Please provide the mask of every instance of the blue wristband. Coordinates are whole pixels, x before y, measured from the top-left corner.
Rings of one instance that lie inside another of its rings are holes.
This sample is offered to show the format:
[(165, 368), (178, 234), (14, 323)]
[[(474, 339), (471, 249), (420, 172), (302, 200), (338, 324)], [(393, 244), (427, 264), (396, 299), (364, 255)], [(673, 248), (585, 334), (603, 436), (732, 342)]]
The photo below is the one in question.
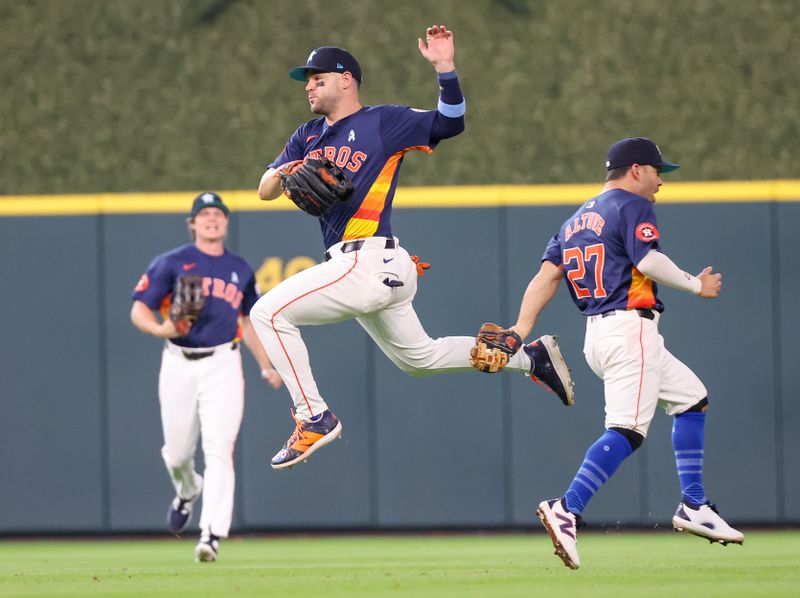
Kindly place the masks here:
[(464, 116), (465, 112), (465, 100), (461, 90), (456, 70), (438, 74), (438, 80), (440, 88), (440, 95), (437, 107), (438, 111), (444, 116), (451, 118), (456, 118)]

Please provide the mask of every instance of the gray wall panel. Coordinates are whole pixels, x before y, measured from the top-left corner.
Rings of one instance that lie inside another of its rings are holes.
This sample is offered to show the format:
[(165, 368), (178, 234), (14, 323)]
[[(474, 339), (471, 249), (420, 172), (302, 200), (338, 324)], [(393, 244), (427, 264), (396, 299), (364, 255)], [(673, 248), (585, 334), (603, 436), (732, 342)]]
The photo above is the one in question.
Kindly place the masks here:
[[(709, 205), (661, 206), (657, 207), (664, 251), (686, 270), (696, 273), (709, 264), (722, 273), (723, 287), (719, 299), (706, 300), (670, 289), (660, 292), (667, 307), (660, 327), (671, 352), (695, 371), (709, 390), (710, 407), (707, 418), (704, 477), (707, 493), (719, 506), (724, 515), (734, 520), (769, 522), (776, 518), (776, 475), (774, 357), (772, 343), (772, 282), (768, 265), (772, 262), (769, 204), (741, 204), (734, 208)], [(666, 512), (677, 503), (677, 478), (673, 466), (670, 478), (652, 477), (653, 509)], [(746, 227), (748, 238), (762, 240), (742, 247), (742, 231)], [(752, 463), (744, 477), (742, 463)], [(670, 447), (658, 453), (672, 457)], [(654, 471), (661, 471), (662, 465), (654, 464)], [(759, 372), (763, 375), (751, 376), (745, 372)], [(663, 463), (663, 472), (669, 471), (667, 463)]]
[(0, 263), (3, 353), (0, 370), (3, 416), (0, 420), (0, 468), (4, 477), (0, 488), (0, 531), (94, 531), (102, 528), (104, 512), (103, 430), (100, 417), (102, 408), (100, 390), (98, 262), (96, 217), (0, 219), (3, 258)]
[[(732, 517), (750, 517), (763, 522), (775, 518), (774, 503), (765, 503), (758, 485), (739, 490), (735, 485), (740, 461), (755, 457), (766, 463), (755, 474), (761, 487), (774, 487), (777, 473), (771, 455), (774, 451), (772, 407), (762, 408), (772, 400), (772, 389), (761, 381), (743, 381), (730, 377), (730, 364), (738, 361), (741, 335), (749, 335), (767, 348), (758, 358), (760, 367), (770, 372), (770, 309), (761, 292), (769, 286), (768, 273), (760, 264), (769, 262), (769, 245), (761, 246), (743, 262), (733, 250), (739, 240), (737, 218), (742, 218), (767, 239), (769, 223), (767, 205), (737, 206), (737, 212), (729, 212), (730, 221), (721, 220), (718, 206), (658, 206), (659, 222), (665, 250), (679, 265), (697, 272), (708, 262), (724, 272), (736, 272), (725, 277), (723, 297), (710, 303), (667, 288), (660, 292), (668, 307), (661, 327), (669, 348), (705, 380), (715, 396), (726, 397), (712, 413), (708, 423), (706, 479), (709, 491)], [(679, 496), (670, 439), (670, 420), (660, 413), (645, 447), (622, 467), (611, 483), (592, 500), (590, 515), (595, 520), (616, 521), (666, 521)], [(533, 336), (546, 332), (557, 332), (575, 379), (577, 402), (568, 440), (553, 432), (558, 426), (542, 431), (540, 439), (565, 454), (570, 450), (563, 446), (579, 436), (585, 440), (567, 473), (560, 473), (563, 464), (544, 464), (536, 479), (545, 485), (563, 479), (550, 494), (562, 493), (578, 466), (585, 450), (602, 431), (602, 385), (590, 372), (582, 356), (583, 323), (563, 287), (555, 301), (546, 310)], [(547, 239), (573, 209), (542, 208), (536, 217), (511, 215), (508, 238), (518, 238), (527, 233), (530, 238), (542, 238), (536, 264)], [(515, 466), (515, 512), (518, 518), (529, 517), (535, 483)], [(524, 434), (515, 432), (512, 459), (534, 451)], [(514, 289), (516, 268), (524, 282), (518, 285), (520, 296), (530, 275), (513, 262), (510, 266), (510, 287)], [(740, 318), (733, 316), (742, 305), (760, 305), (743, 328)], [(754, 448), (741, 443), (753, 421), (760, 440)], [(708, 222), (714, 222), (714, 244), (707, 248)], [(590, 398), (595, 416), (585, 417), (585, 399)], [(709, 351), (723, 357), (705, 366), (694, 365), (708, 362)], [(627, 506), (616, 499), (614, 488), (618, 486)], [(747, 507), (754, 502), (761, 506), (757, 514)], [(550, 225), (548, 232), (538, 232), (544, 222)], [(748, 287), (747, 280), (756, 280), (760, 283)], [(730, 425), (743, 412), (746, 416)], [(555, 414), (557, 424), (563, 415)], [(729, 413), (715, 415), (724, 409)]]
[(105, 221), (106, 298), (108, 385), (108, 406), (111, 511), (110, 528), (116, 531), (139, 530), (159, 530), (164, 528), (167, 506), (175, 495), (160, 455), (163, 438), (159, 413), (158, 390), (158, 376), (163, 341), (140, 332), (130, 321), (131, 297), (134, 288), (154, 257), (189, 241), (183, 215), (166, 214), (160, 216), (144, 215), (106, 216)]
[[(273, 390), (261, 382), (250, 355), (245, 358), (248, 377), (246, 413), (238, 450), (241, 456), (240, 479), (242, 525), (259, 528), (366, 526), (370, 517), (370, 491), (369, 484), (371, 431), (367, 427), (368, 401), (372, 400), (366, 391), (370, 375), (367, 337), (355, 322), (302, 328), (319, 389), (332, 409), (343, 422), (343, 437), (305, 463), (287, 471), (273, 471), (268, 461), (278, 451), (295, 427), (289, 413), (292, 404), (287, 389)], [(278, 256), (286, 262), (293, 257), (303, 255), (319, 260), (324, 249), (316, 221), (300, 213), (279, 213), (243, 214), (239, 220), (240, 253), (257, 269), (267, 256)]]
[[(380, 524), (392, 526), (489, 525), (504, 522), (505, 487), (503, 463), (502, 408), (502, 387), (500, 377), (489, 377), (472, 371), (442, 374), (431, 378), (410, 378), (381, 354), (376, 359), (376, 402), (378, 437), (378, 488)], [(446, 336), (472, 336), (483, 321), (497, 318), (502, 308), (499, 298), (498, 248), (489, 243), (470, 250), (465, 240), (495, 234), (499, 225), (495, 210), (460, 210), (458, 220), (449, 210), (399, 211), (394, 215), (395, 233), (409, 253), (419, 255), (433, 266), (419, 281), (418, 292), (414, 302), (415, 310), (431, 338)]]
[[(247, 386), (245, 419), (237, 450), (237, 506), (233, 529), (533, 525), (536, 503), (564, 492), (588, 447), (603, 431), (603, 386), (586, 365), (582, 353), (584, 323), (563, 286), (531, 335), (557, 334), (576, 381), (576, 406), (569, 409), (524, 376), (505, 373), (492, 377), (469, 372), (414, 379), (402, 373), (378, 349), (354, 321), (303, 330), (320, 386), (345, 427), (343, 438), (291, 472), (274, 472), (267, 463), (292, 430), (288, 392), (267, 387), (247, 350), (243, 356)], [(0, 275), (16, 283), (0, 289), (6, 339), (17, 340), (19, 349), (7, 349), (0, 363), (5, 411), (0, 438), (0, 457), (7, 481), (0, 491), (1, 531), (161, 531), (172, 491), (159, 454), (162, 439), (156, 392), (161, 342), (138, 332), (129, 321), (130, 292), (153, 256), (187, 241), (183, 215), (162, 215), (0, 219), (0, 237), (5, 256)], [(710, 263), (723, 273), (723, 296), (709, 302), (668, 288), (660, 291), (667, 308), (661, 325), (668, 347), (706, 382), (712, 406), (707, 423), (706, 484), (710, 496), (732, 521), (763, 522), (800, 521), (800, 435), (800, 417), (791, 376), (798, 354), (791, 332), (800, 325), (793, 299), (798, 293), (792, 258), (800, 249), (791, 225), (800, 215), (799, 204), (658, 205), (664, 251), (692, 273)], [(430, 336), (472, 335), (483, 321), (514, 322), (524, 288), (537, 268), (546, 242), (574, 206), (448, 210), (396, 210), (394, 224), (402, 245), (434, 265), (420, 282), (415, 307)], [(670, 440), (671, 419), (659, 412), (645, 444), (593, 500), (586, 514), (589, 522), (667, 525), (679, 493)], [(229, 246), (258, 268), (267, 257), (320, 259), (322, 248), (317, 223), (294, 212), (239, 213), (232, 218)], [(48, 288), (78, 289), (65, 295), (55, 324), (46, 315), (43, 274)], [(742, 248), (742, 230), (758, 241)], [(499, 239), (477, 247), (466, 239)], [(38, 251), (21, 254), (19, 248), (31, 246)]]
[[(514, 474), (514, 523), (527, 526), (536, 521), (535, 510), (541, 500), (562, 495), (570, 483), (588, 448), (603, 432), (603, 390), (601, 381), (591, 372), (583, 357), (584, 318), (576, 309), (563, 283), (555, 299), (544, 310), (528, 340), (547, 334), (556, 335), (575, 382), (576, 405), (568, 408), (563, 406), (555, 395), (548, 393), (530, 380), (523, 378), (513, 380), (511, 388), (513, 442), (510, 457)], [(532, 276), (538, 271), (546, 244), (577, 206), (508, 209), (508, 238), (514, 240), (508, 252), (509, 286), (509, 322), (515, 322), (522, 296)], [(592, 501), (586, 516), (594, 523), (637, 520), (641, 511), (640, 469), (635, 459), (624, 464), (609, 484)]]
[[(312, 459), (290, 470), (273, 471), (268, 463), (271, 457), (279, 450), (295, 427), (289, 413), (291, 402), (287, 390), (253, 390), (258, 382), (248, 383), (245, 421), (239, 443), (243, 466), (240, 470), (244, 525), (261, 529), (270, 528), (364, 526), (369, 522), (369, 489), (368, 484), (369, 462), (366, 398), (363, 365), (367, 359), (366, 339), (355, 323), (347, 322), (323, 327), (311, 327), (303, 330), (303, 336), (309, 349), (317, 383), (331, 409), (342, 421), (343, 437), (315, 455)], [(333, 355), (342, 367), (315, 365), (326, 360)]]
[(477, 373), (451, 373), (423, 379), (408, 378), (382, 357), (376, 369), (380, 390), (378, 394), (378, 472), (379, 524), (386, 526), (419, 526), (498, 525), (505, 522), (505, 492), (503, 443), (499, 383), (477, 377)]
[[(797, 339), (800, 328), (800, 311), (797, 299), (800, 295), (800, 280), (796, 256), (800, 255), (800, 239), (795, 228), (800, 219), (800, 204), (783, 204), (776, 208), (778, 240), (781, 251), (775, 270), (777, 277), (771, 287), (779, 293), (779, 316), (776, 320), (775, 332), (779, 335), (777, 339), (781, 358), (779, 386), (781, 402), (776, 413), (780, 428), (779, 437), (783, 443), (782, 449), (776, 456), (776, 462), (782, 467), (783, 475), (778, 490), (781, 499), (779, 515), (783, 519), (800, 522), (800, 402), (796, 375), (800, 361), (800, 346)], [(749, 364), (745, 367), (749, 373), (758, 370), (752, 370)]]

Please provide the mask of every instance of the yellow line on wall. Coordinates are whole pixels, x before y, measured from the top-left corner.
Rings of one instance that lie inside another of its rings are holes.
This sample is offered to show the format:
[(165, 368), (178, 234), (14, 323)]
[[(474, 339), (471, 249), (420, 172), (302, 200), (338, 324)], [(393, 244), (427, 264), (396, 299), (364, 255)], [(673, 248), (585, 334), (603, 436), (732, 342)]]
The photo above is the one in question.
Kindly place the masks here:
[[(470, 208), (516, 206), (577, 205), (601, 191), (602, 184), (450, 186), (434, 187), (399, 187), (393, 204), (397, 208)], [(0, 196), (0, 216), (50, 216), (107, 214), (188, 213), (196, 191), (181, 192), (108, 194)], [(681, 203), (800, 202), (800, 180), (764, 180), (760, 181), (693, 182), (667, 183), (657, 197), (658, 202), (664, 204)], [(285, 196), (270, 202), (260, 201), (255, 191), (220, 191), (223, 198), (233, 211), (285, 211), (297, 209)]]

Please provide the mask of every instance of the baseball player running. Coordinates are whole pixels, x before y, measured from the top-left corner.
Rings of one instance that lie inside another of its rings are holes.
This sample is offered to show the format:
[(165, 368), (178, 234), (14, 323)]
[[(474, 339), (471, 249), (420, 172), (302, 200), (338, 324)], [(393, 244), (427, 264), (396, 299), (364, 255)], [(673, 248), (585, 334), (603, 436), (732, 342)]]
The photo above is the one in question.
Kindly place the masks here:
[[(465, 103), (455, 69), (453, 33), (442, 25), (427, 28), (425, 40), (418, 39), (419, 50), (437, 71), (440, 94), (437, 110), (420, 110), (398, 105), (363, 106), (358, 97), (363, 74), (357, 60), (343, 48), (328, 46), (313, 49), (305, 64), (290, 71), (290, 77), (303, 82), (311, 111), (320, 116), (298, 127), (263, 175), (258, 189), (261, 199), (274, 200), (281, 193), (281, 175), (290, 175), (305, 158), (327, 158), (346, 173), (355, 188), (350, 197), (319, 217), (326, 250), (324, 262), (288, 278), (264, 295), (251, 311), (254, 328), (290, 392), (294, 405), (295, 430), (271, 462), (273, 469), (288, 469), (340, 435), (342, 426), (317, 387), (298, 326), (325, 324), (355, 318), (396, 366), (413, 376), (469, 369), (473, 337), (429, 338), (412, 306), (422, 265), (416, 263), (393, 235), (391, 224), (392, 202), (404, 153), (414, 149), (430, 153), (439, 141), (456, 136), (464, 130)], [(507, 367), (537, 376), (566, 403), (572, 403), (572, 381), (553, 337), (547, 337), (510, 357)]]
[(604, 382), (606, 432), (590, 447), (570, 486), (562, 497), (541, 502), (536, 512), (552, 538), (556, 553), (569, 568), (576, 569), (581, 565), (577, 549), (577, 532), (582, 513), (592, 497), (620, 466), (643, 442), (658, 405), (674, 418), (672, 439), (682, 497), (672, 521), (675, 528), (721, 543), (743, 543), (743, 534), (728, 525), (707, 498), (703, 484), (704, 428), (708, 401), (706, 388), (694, 373), (667, 350), (657, 327), (664, 307), (657, 295), (657, 282), (706, 298), (717, 298), (721, 287), (721, 275), (708, 266), (696, 277), (681, 270), (660, 250), (660, 237), (653, 205), (662, 182), (661, 175), (679, 167), (663, 160), (656, 143), (646, 138), (625, 138), (612, 145), (608, 153), (606, 182), (601, 194), (586, 201), (550, 241), (543, 256), (541, 268), (527, 288), (514, 329), (523, 337), (533, 329), (540, 311), (555, 296), (562, 276), (578, 309), (586, 316), (584, 353), (589, 366)]
[[(254, 273), (244, 259), (229, 252), (223, 244), (227, 233), (229, 210), (217, 193), (206, 192), (195, 197), (187, 223), (194, 243), (184, 245), (154, 258), (134, 290), (131, 321), (142, 332), (165, 339), (159, 378), (159, 395), (164, 441), (161, 453), (177, 494), (168, 511), (168, 527), (177, 535), (189, 524), (194, 503), (202, 494), (203, 502), (200, 523), (201, 536), (195, 550), (196, 561), (216, 561), (220, 539), (228, 536), (233, 512), (235, 480), (233, 453), (242, 418), (244, 403), (244, 383), (239, 346), (242, 338), (261, 367), (262, 376), (274, 388), (279, 388), (281, 380), (254, 334), (248, 315), (257, 298)], [(184, 276), (197, 276), (202, 288), (202, 311), (195, 321), (165, 317), (160, 322), (155, 311), (167, 312), (177, 280)], [(204, 477), (195, 472), (194, 457), (199, 434), (201, 435), (205, 466)]]

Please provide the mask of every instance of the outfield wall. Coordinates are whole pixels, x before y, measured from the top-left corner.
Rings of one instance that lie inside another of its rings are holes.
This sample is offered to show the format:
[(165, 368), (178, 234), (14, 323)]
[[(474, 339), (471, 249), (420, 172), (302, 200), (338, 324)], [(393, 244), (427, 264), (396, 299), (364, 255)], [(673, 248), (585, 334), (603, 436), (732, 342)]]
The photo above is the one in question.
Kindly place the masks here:
[[(172, 491), (159, 454), (161, 436), (156, 389), (161, 342), (136, 330), (129, 321), (130, 291), (153, 256), (186, 241), (184, 214), (195, 192), (173, 194), (52, 197), (0, 197), (0, 232), (4, 353), (0, 369), (3, 416), (0, 420), (0, 533), (161, 531)], [(343, 438), (291, 472), (273, 472), (267, 463), (291, 430), (288, 393), (266, 388), (249, 353), (244, 356), (247, 390), (245, 419), (236, 454), (238, 468), (236, 530), (303, 528), (509, 527), (533, 525), (535, 504), (564, 491), (588, 446), (603, 431), (602, 387), (581, 357), (583, 322), (563, 289), (538, 323), (537, 332), (557, 334), (575, 377), (577, 406), (568, 409), (523, 376), (462, 373), (412, 379), (393, 367), (354, 322), (304, 329), (319, 385), (345, 426)], [(664, 249), (682, 267), (696, 272), (709, 263), (723, 273), (723, 295), (709, 302), (667, 288), (660, 293), (667, 307), (661, 326), (669, 348), (696, 371), (710, 390), (711, 411), (707, 426), (706, 487), (729, 520), (758, 523), (800, 523), (800, 412), (790, 373), (800, 357), (795, 339), (800, 320), (793, 298), (800, 292), (793, 256), (800, 252), (793, 224), (800, 220), (800, 180), (673, 185), (662, 194), (657, 208)], [(548, 187), (405, 188), (398, 195), (393, 226), (403, 245), (434, 265), (421, 282), (415, 306), (430, 335), (471, 334), (484, 321), (512, 322), (521, 296), (548, 238), (596, 185)], [(286, 273), (318, 260), (323, 250), (317, 224), (282, 201), (262, 205), (252, 192), (221, 192), (234, 207), (229, 246), (259, 268), (262, 285), (270, 286)], [(590, 523), (666, 525), (679, 495), (670, 446), (670, 419), (660, 412), (644, 445), (594, 500), (585, 514)]]

